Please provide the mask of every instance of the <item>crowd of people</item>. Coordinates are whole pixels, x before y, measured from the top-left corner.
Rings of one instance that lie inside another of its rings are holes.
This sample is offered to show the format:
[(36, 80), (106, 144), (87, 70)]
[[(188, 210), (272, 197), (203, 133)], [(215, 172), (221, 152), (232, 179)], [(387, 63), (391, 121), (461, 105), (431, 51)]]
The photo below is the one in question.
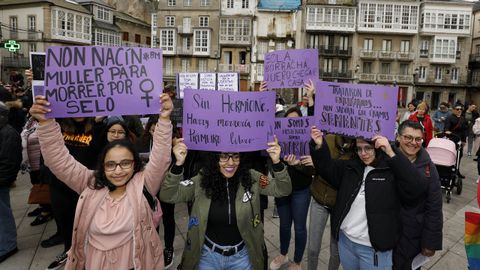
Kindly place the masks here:
[[(451, 112), (448, 103), (442, 103), (431, 117), (428, 103), (409, 102), (407, 111), (399, 116), (395, 142), (389, 142), (383, 133), (371, 138), (350, 138), (333, 134), (325, 134), (315, 126), (311, 130), (310, 154), (299, 158), (294, 155), (284, 155), (276, 137), (264, 147), (268, 155), (257, 152), (207, 152), (190, 150), (183, 141), (180, 128), (170, 120), (175, 96), (175, 87), (167, 86), (159, 99), (162, 108), (157, 115), (149, 115), (145, 127), (137, 116), (49, 119), (44, 115), (51, 110), (44, 96), (31, 97), (31, 71), (25, 71), (25, 78), (18, 73), (12, 74), (11, 83), (0, 85), (0, 234), (0, 263), (17, 252), (16, 229), (10, 205), (9, 189), (15, 181), (19, 171), (29, 174), (32, 185), (49, 185), (49, 201), (39, 205), (27, 215), (35, 217), (31, 226), (43, 224), (54, 219), (57, 231), (41, 243), (43, 249), (62, 244), (63, 250), (46, 269), (167, 269), (173, 266), (175, 226), (174, 208), (176, 203), (187, 202), (189, 212), (188, 231), (179, 269), (279, 269), (287, 265), (289, 270), (301, 269), (302, 261), (308, 260), (307, 269), (317, 269), (323, 234), (329, 217), (331, 226), (328, 269), (388, 269), (411, 269), (412, 259), (420, 254), (429, 258), (442, 248), (442, 197), (439, 176), (425, 148), (434, 136), (441, 133), (451, 134), (467, 146), (467, 156), (480, 154), (476, 140), (480, 135), (480, 119), (475, 105), (455, 103)], [(279, 255), (270, 259), (263, 234), (264, 211), (268, 204), (268, 196), (273, 196), (279, 219)], [(307, 82), (301, 104), (287, 109), (277, 97), (276, 116), (282, 118), (314, 115), (315, 88), (312, 82)], [(162, 216), (164, 238), (160, 240), (158, 220)], [(288, 254), (292, 242), (294, 254)], [(292, 225), (295, 241), (291, 242)], [(260, 91), (267, 91), (263, 83)]]

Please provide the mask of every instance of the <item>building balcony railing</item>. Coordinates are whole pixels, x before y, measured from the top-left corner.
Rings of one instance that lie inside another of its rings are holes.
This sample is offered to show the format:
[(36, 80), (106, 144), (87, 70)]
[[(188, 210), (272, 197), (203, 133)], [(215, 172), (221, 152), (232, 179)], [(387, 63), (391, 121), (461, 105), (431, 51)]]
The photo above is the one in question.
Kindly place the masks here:
[(4, 57), (2, 58), (3, 66), (5, 67), (24, 68), (28, 67), (30, 66), (29, 57)]
[(393, 83), (396, 79), (396, 75), (392, 74), (378, 74), (377, 77), (377, 81), (380, 82), (391, 82)]
[(478, 62), (480, 63), (480, 53), (476, 53), (474, 54), (470, 54), (469, 58), (469, 62), (473, 63)]
[(306, 31), (329, 30), (334, 31), (339, 32), (337, 31), (350, 32), (355, 32), (355, 23), (337, 22), (339, 23), (331, 22), (307, 21), (306, 24)]
[(183, 25), (179, 25), (178, 28), (178, 34), (182, 34), (184, 35), (189, 34), (187, 35), (192, 34), (193, 34), (193, 32), (192, 27), (184, 27)]
[(428, 58), (429, 56), (429, 50), (427, 49), (421, 49), (420, 52), (419, 56), (422, 58)]
[(431, 54), (430, 57), (430, 62), (433, 63), (438, 63), (453, 64), (456, 62), (457, 56), (456, 54)]
[(333, 69), (335, 70), (327, 71), (321, 70), (319, 74), (320, 78), (352, 78), (352, 71), (348, 70), (341, 70)]
[(126, 41), (122, 41), (121, 44), (122, 46), (127, 47), (136, 47), (149, 48), (150, 46), (151, 45), (144, 44), (133, 42)]
[(376, 81), (376, 75), (378, 74), (365, 73), (361, 73), (358, 75), (358, 79), (361, 81), (365, 81), (372, 82)]
[(193, 49), (192, 47), (188, 48), (185, 48), (181, 46), (180, 46), (178, 47), (177, 48), (177, 54), (180, 55), (192, 55), (193, 53)]
[(251, 39), (250, 35), (220, 35), (220, 40), (219, 38), (220, 44), (242, 45), (250, 45), (251, 43)]
[(341, 47), (343, 48), (337, 47), (337, 50), (338, 56), (345, 57), (351, 57), (352, 55), (352, 47), (346, 47), (348, 48)]
[(367, 50), (361, 50), (360, 53), (360, 58), (364, 58), (375, 59), (377, 58), (377, 51)]
[(378, 54), (378, 58), (382, 60), (393, 60), (397, 57), (396, 56), (395, 52), (391, 51), (379, 51)]
[(219, 72), (238, 72), (241, 74), (245, 74), (250, 73), (250, 65), (248, 64), (219, 64)]
[(5, 40), (18, 40), (37, 41), (41, 41), (43, 38), (43, 32), (35, 31), (3, 31), (3, 35), (2, 39)]
[(413, 75), (407, 74), (405, 75), (396, 75), (396, 80), (398, 84), (409, 84), (413, 83)]
[(402, 61), (413, 61), (415, 57), (415, 54), (411, 52), (397, 52), (397, 60)]
[(336, 51), (335, 46), (321, 46), (319, 49), (319, 55), (334, 56), (336, 55)]

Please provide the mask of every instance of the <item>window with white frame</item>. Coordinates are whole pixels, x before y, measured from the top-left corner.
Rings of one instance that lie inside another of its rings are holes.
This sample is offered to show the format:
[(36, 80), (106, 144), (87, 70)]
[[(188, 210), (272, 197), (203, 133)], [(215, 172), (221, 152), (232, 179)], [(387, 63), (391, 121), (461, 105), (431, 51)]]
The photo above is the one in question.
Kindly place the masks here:
[(172, 7), (172, 6), (176, 6), (176, 0), (167, 0), (167, 6)]
[[(83, 23), (83, 19), (81, 15), (77, 14), (76, 16), (75, 14), (75, 29), (81, 29), (83, 28), (82, 23)], [(76, 38), (82, 38), (82, 33), (79, 31), (75, 31)]]
[(451, 74), (451, 79), (452, 83), (454, 83), (458, 82), (459, 68), (455, 68), (457, 67), (453, 68), (452, 67)]
[(373, 49), (373, 39), (369, 38), (365, 38), (367, 39), (364, 39), (363, 50), (367, 52), (371, 52)]
[(427, 67), (425, 66), (421, 66), (419, 67), (418, 76), (418, 80), (421, 81), (425, 81), (427, 77)]
[(263, 60), (264, 59), (264, 55), (268, 52), (268, 41), (258, 41), (257, 46), (257, 57), (259, 60)]
[(198, 59), (198, 72), (207, 72), (208, 70), (208, 60), (206, 59)]
[(339, 59), (338, 65), (339, 63), (339, 67), (338, 69), (340, 73), (346, 73), (348, 70), (348, 60), (346, 59)]
[(165, 61), (164, 66), (165, 74), (170, 74), (170, 75), (174, 73), (173, 68), (173, 59), (171, 58), (164, 57)]
[(256, 66), (257, 76), (262, 76), (263, 78), (264, 72), (264, 64), (262, 63), (257, 63)]
[(88, 43), (92, 43), (91, 28), (91, 18), (90, 16), (78, 13), (75, 13), (57, 8), (52, 8), (51, 13), (52, 18), (51, 21), (52, 36), (58, 39), (73, 40)]
[(332, 71), (333, 61), (334, 60), (330, 58), (326, 58), (324, 59), (323, 72), (326, 73), (331, 73)]
[(32, 15), (30, 15), (27, 17), (28, 29), (30, 31), (36, 31), (36, 16)]
[(181, 59), (181, 72), (189, 72), (190, 68), (190, 59)]
[(155, 13), (153, 13), (152, 16), (151, 23), (152, 21), (152, 26), (156, 28), (157, 26), (158, 15)]
[(211, 2), (211, 0), (200, 0), (200, 6), (210, 6)]
[(461, 31), (470, 29), (470, 18), (471, 14), (467, 11), (462, 11), (451, 9), (453, 10), (425, 10), (423, 14), (422, 27), (424, 29), (434, 30), (437, 29), (442, 29), (461, 30)]
[(106, 21), (110, 21), (111, 19), (111, 10), (107, 8), (99, 6), (97, 6), (97, 10), (96, 19)]
[(208, 54), (209, 53), (210, 41), (210, 31), (205, 29), (196, 29), (194, 32), (194, 52), (197, 53), (204, 53)]
[(227, 8), (234, 8), (234, 0), (227, 0)]
[(184, 6), (192, 6), (192, 0), (184, 0), (183, 3)]
[(339, 43), (339, 50), (346, 51), (344, 50), (348, 50), (349, 44), (349, 37), (347, 36), (340, 36)]
[(388, 40), (384, 39), (383, 41), (382, 39), (382, 51), (385, 52), (390, 52), (392, 49), (392, 40)]
[(190, 37), (183, 37), (182, 42), (184, 52), (189, 52), (191, 49), (191, 42)]
[(191, 17), (184, 17), (183, 20), (183, 29), (184, 33), (190, 33), (191, 31)]
[(280, 50), (284, 50), (286, 49), (286, 45), (285, 42), (276, 42), (275, 46), (275, 50), (277, 51)]
[(396, 29), (413, 30), (417, 30), (417, 18), (419, 10), (417, 4), (403, 3), (361, 3), (359, 6), (359, 18), (358, 26), (361, 28)]
[(340, 7), (316, 6), (307, 6), (307, 26), (322, 27), (322, 26), (329, 27), (354, 28), (355, 24), (356, 10), (353, 8)]
[(242, 8), (249, 8), (249, 1), (251, 0), (242, 0)]
[(434, 47), (434, 57), (436, 58), (451, 59), (455, 59), (456, 57), (456, 53), (457, 41), (455, 37), (437, 37), (435, 38)]
[(209, 27), (209, 17), (207, 16), (200, 16), (199, 19), (199, 27)]
[(11, 31), (17, 31), (18, 29), (18, 20), (17, 16), (10, 16), (9, 19), (9, 26)]
[(175, 31), (172, 29), (161, 29), (160, 32), (160, 48), (165, 51), (168, 52), (174, 52), (175, 50)]
[(220, 20), (220, 41), (246, 42), (250, 42), (251, 34), (251, 24), (250, 19), (246, 18), (224, 18)]
[(402, 40), (400, 43), (400, 52), (403, 53), (409, 53), (410, 51), (410, 41), (408, 40)]
[(390, 74), (391, 72), (391, 63), (381, 63), (381, 74)]
[(101, 46), (120, 46), (120, 33), (119, 33), (112, 31), (101, 29), (95, 29), (94, 41), (94, 45)]
[(166, 16), (165, 19), (165, 26), (168, 27), (175, 27), (175, 16)]
[(443, 67), (437, 66), (435, 68), (435, 78), (434, 76), (435, 82), (440, 82), (442, 80), (443, 76)]
[(320, 48), (320, 35), (312, 34), (310, 34), (308, 40), (308, 48), (313, 48), (317, 49)]
[(67, 16), (67, 22), (66, 27), (67, 33), (67, 37), (74, 37), (74, 31), (73, 33), (74, 23), (74, 14), (72, 13), (68, 13)]

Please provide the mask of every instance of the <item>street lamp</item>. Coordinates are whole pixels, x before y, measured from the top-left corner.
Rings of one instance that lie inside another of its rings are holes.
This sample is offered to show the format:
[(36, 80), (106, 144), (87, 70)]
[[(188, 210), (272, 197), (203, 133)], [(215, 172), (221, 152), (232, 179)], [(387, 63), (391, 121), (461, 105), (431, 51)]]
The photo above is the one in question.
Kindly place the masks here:
[(413, 75), (413, 81), (412, 86), (413, 84), (412, 95), (412, 100), (416, 99), (416, 82), (418, 78), (419, 72), (419, 68), (417, 68), (419, 67), (415, 68)]

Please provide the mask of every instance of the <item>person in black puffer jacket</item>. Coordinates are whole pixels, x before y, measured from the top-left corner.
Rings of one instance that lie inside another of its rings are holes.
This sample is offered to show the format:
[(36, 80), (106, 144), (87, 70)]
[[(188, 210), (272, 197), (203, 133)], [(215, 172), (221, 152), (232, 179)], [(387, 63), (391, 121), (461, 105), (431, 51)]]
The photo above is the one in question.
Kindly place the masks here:
[(412, 170), (412, 164), (404, 155), (398, 154), (392, 148), (386, 137), (375, 135), (370, 142), (357, 138), (355, 142), (356, 146), (357, 158), (347, 161), (331, 159), (328, 146), (323, 139), (323, 133), (314, 126), (311, 132), (312, 140), (310, 144), (313, 162), (318, 174), (337, 189), (337, 198), (331, 219), (332, 234), (338, 241), (340, 260), (344, 269), (392, 269), (392, 251), (395, 247), (401, 234), (400, 209), (401, 204), (415, 203), (426, 188), (424, 182), (420, 181), (416, 170)]

